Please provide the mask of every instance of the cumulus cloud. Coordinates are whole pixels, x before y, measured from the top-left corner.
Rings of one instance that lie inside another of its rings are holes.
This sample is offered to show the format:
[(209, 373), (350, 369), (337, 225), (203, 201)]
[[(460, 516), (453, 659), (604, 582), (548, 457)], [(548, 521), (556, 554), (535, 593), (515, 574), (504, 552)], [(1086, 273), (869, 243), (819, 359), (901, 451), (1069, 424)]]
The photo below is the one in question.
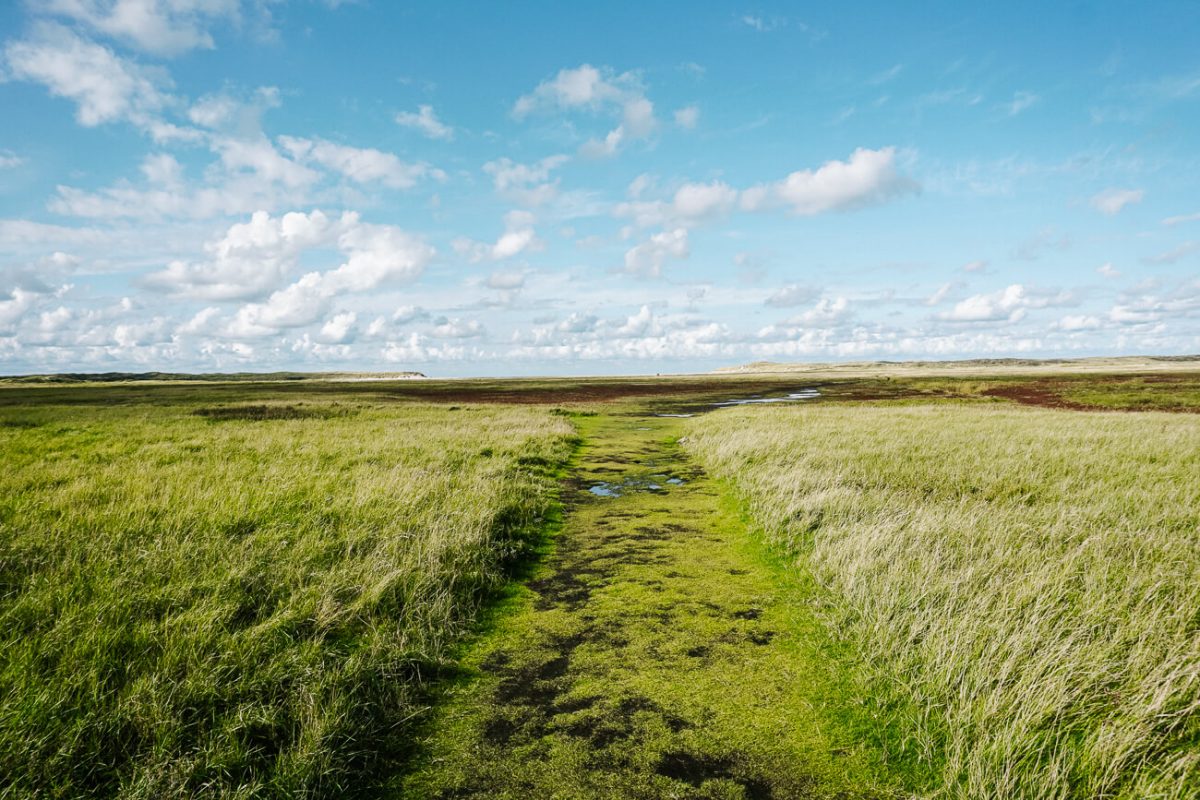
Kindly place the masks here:
[(448, 141), (454, 138), (454, 129), (438, 119), (431, 105), (420, 105), (417, 112), (398, 112), (395, 117), (395, 121), (401, 126), (417, 131), (427, 138), (431, 139)]
[(764, 304), (770, 307), (783, 308), (802, 305), (814, 299), (819, 293), (816, 289), (802, 285), (792, 284), (778, 289), (766, 298)]
[(782, 204), (798, 215), (812, 215), (830, 211), (843, 211), (874, 205), (917, 190), (917, 183), (899, 173), (895, 163), (895, 147), (886, 147), (878, 150), (859, 148), (845, 161), (830, 161), (815, 170), (804, 170), (793, 172), (780, 182), (753, 187), (742, 193), (741, 201), (743, 209), (751, 211)]
[(119, 40), (153, 54), (171, 56), (195, 49), (212, 49), (214, 43), (208, 27), (221, 20), (235, 22), (240, 19), (240, 0), (47, 0), (40, 5), (40, 10), (68, 18), (88, 26), (96, 32)]
[(42, 84), (53, 95), (76, 103), (76, 117), (80, 124), (90, 127), (123, 119), (147, 128), (155, 124), (157, 112), (171, 101), (162, 88), (167, 81), (163, 75), (122, 58), (106, 47), (84, 39), (63, 26), (51, 23), (38, 23), (27, 38), (11, 40), (4, 48), (4, 62), (11, 78)]
[(354, 213), (342, 216), (337, 246), (346, 259), (338, 268), (323, 272), (308, 272), (291, 284), (272, 293), (264, 302), (247, 304), (238, 309), (227, 329), (227, 334), (236, 338), (247, 338), (274, 334), (284, 329), (306, 326), (324, 317), (334, 299), (344, 294), (366, 292), (390, 283), (411, 281), (420, 274), (434, 254), (434, 249), (417, 237), (392, 226), (362, 223)]
[(355, 324), (357, 320), (357, 314), (352, 311), (347, 311), (336, 314), (326, 321), (319, 333), (320, 341), (332, 344), (343, 344), (353, 341), (355, 332)]
[(552, 172), (566, 163), (569, 159), (564, 155), (553, 155), (531, 164), (517, 163), (505, 157), (485, 163), (483, 167), (484, 172), (492, 177), (496, 192), (506, 199), (523, 206), (540, 206), (555, 199), (559, 192), (559, 182), (550, 178)]
[(687, 130), (694, 129), (698, 123), (700, 114), (699, 108), (694, 105), (690, 105), (676, 110), (673, 115), (675, 122), (678, 126)]
[(458, 318), (451, 318), (441, 317), (434, 321), (434, 325), (429, 331), (429, 335), (435, 338), (448, 339), (459, 339), (476, 338), (484, 335), (485, 329), (480, 321), (472, 319), (465, 320)]
[(1108, 216), (1114, 216), (1129, 205), (1140, 203), (1144, 196), (1144, 191), (1140, 189), (1125, 189), (1109, 188), (1093, 196), (1089, 201), (1093, 208)]
[(530, 212), (522, 210), (512, 210), (505, 215), (505, 229), (495, 243), (491, 245), (464, 237), (454, 240), (452, 246), (455, 252), (475, 262), (486, 260), (504, 260), (541, 245), (534, 228), (535, 216)]
[(430, 177), (440, 180), (445, 178), (445, 174), (422, 163), (405, 163), (393, 154), (370, 148), (359, 148), (336, 144), (325, 140), (282, 136), (277, 139), (294, 160), (318, 164), (358, 183), (380, 183), (391, 188), (408, 189), (416, 185), (421, 178)]
[(1114, 267), (1111, 263), (1105, 263), (1096, 269), (1096, 272), (1106, 278), (1116, 278), (1121, 276), (1121, 272)]
[(249, 221), (232, 224), (221, 238), (208, 243), (205, 247), (208, 259), (200, 261), (173, 261), (163, 269), (149, 274), (143, 281), (147, 287), (179, 296), (211, 300), (233, 300), (259, 296), (278, 285), (295, 265), (302, 253), (315, 248), (332, 246), (340, 230), (358, 222), (352, 215), (332, 220), (318, 209), (309, 213), (291, 212), (275, 218), (265, 211), (255, 212)]
[(492, 273), (488, 278), (485, 284), (487, 288), (505, 291), (510, 291), (522, 288), (525, 285), (526, 277), (525, 273), (520, 271), (512, 272), (497, 271)]
[(1029, 310), (1069, 304), (1072, 300), (1071, 294), (1064, 292), (1048, 292), (1032, 290), (1021, 284), (1012, 284), (1005, 288), (992, 292), (973, 295), (955, 304), (951, 310), (937, 315), (939, 319), (955, 322), (1017, 322), (1024, 318)]
[(664, 265), (668, 259), (685, 259), (690, 254), (687, 229), (681, 227), (651, 235), (649, 239), (638, 244), (626, 252), (624, 259), (624, 270), (631, 274), (646, 277), (660, 277)]
[(518, 98), (511, 111), (516, 119), (522, 119), (537, 111), (589, 111), (595, 113), (618, 114), (621, 122), (602, 138), (589, 140), (581, 149), (580, 153), (591, 158), (614, 155), (625, 142), (647, 137), (657, 126), (653, 105), (646, 95), (637, 74), (629, 72), (618, 74), (607, 68), (601, 69), (585, 64), (573, 69), (564, 68), (553, 78), (542, 82), (530, 93)]

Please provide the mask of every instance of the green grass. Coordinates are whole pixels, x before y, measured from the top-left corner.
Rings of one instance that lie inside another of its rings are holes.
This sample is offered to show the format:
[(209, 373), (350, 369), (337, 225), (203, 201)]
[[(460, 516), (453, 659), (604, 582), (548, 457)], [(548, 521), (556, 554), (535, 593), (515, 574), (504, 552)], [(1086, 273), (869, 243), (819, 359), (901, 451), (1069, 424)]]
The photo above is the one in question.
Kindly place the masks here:
[(1200, 418), (1191, 415), (1082, 413), (982, 404), (737, 408), (690, 420), (689, 447), (709, 469), (734, 481), (757, 519), (837, 598), (827, 620), (862, 655), (862, 681), (876, 690), (863, 701), (910, 736), (898, 743), (933, 768), (932, 794), (966, 798), (1200, 798)]
[(190, 394), (150, 392), (110, 406), (102, 388), (85, 387), (61, 405), (8, 401), (0, 409), (0, 719), (0, 797), (338, 797), (362, 794), (407, 756), (414, 725), (427, 710), (426, 685), (454, 665), (446, 655), (469, 627), (479, 605), (538, 544), (555, 495), (554, 472), (572, 450), (570, 421), (530, 407), (387, 405), (287, 394), (284, 399), (206, 388)]
[[(813, 607), (822, 595), (810, 576), (779, 560), (754, 534), (732, 496), (690, 462), (675, 441), (685, 420), (644, 417), (628, 407), (579, 420), (583, 444), (571, 469), (574, 481), (563, 497), (569, 508), (556, 551), (528, 585), (514, 592), (492, 625), (462, 653), (463, 679), (448, 686), (424, 734), (422, 756), (396, 786), (398, 798), (511, 798), (757, 800), (761, 798), (898, 798), (902, 765), (881, 762), (875, 743), (879, 721), (865, 715), (844, 666), (849, 655), (829, 635)], [(586, 490), (600, 481), (623, 486), (619, 497), (596, 497)]]
[(1104, 408), (1131, 410), (1183, 410), (1200, 411), (1200, 375), (1180, 376), (1138, 376), (1109, 381), (1104, 383), (1080, 381), (1065, 384), (1060, 390), (1061, 395), (1068, 401)]

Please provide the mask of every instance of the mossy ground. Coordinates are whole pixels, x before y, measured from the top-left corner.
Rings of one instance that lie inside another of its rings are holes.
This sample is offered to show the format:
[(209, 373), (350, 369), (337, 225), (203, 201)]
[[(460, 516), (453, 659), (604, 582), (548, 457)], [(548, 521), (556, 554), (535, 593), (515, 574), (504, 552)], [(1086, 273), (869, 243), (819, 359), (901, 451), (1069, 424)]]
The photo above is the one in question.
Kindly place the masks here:
[[(518, 589), (462, 658), (468, 678), (448, 687), (428, 728), (420, 763), (395, 786), (399, 797), (580, 798), (758, 798), (890, 796), (882, 766), (856, 733), (844, 671), (813, 606), (820, 595), (804, 571), (776, 560), (755, 538), (727, 493), (688, 459), (676, 443), (682, 420), (611, 412), (578, 419), (584, 442), (563, 495), (567, 514), (553, 557), (525, 588)], [(618, 496), (600, 496), (589, 489), (609, 486)]]

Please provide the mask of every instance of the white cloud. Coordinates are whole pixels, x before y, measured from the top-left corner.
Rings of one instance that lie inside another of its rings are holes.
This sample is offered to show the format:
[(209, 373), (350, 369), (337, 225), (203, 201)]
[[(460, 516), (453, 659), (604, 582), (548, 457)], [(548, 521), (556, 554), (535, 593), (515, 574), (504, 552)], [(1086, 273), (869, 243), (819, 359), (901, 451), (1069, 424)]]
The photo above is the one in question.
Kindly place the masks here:
[(1014, 93), (1012, 100), (1004, 104), (1005, 111), (1011, 116), (1016, 116), (1039, 102), (1040, 98), (1037, 94), (1027, 91), (1018, 91)]
[(393, 154), (370, 148), (358, 148), (337, 144), (324, 140), (282, 136), (277, 139), (284, 149), (296, 160), (318, 164), (358, 183), (378, 182), (391, 188), (408, 189), (416, 185), (419, 180), (426, 177), (444, 180), (445, 174), (422, 163), (405, 163)]
[(669, 231), (664, 231), (653, 235), (647, 240), (640, 243), (627, 251), (624, 258), (624, 270), (631, 274), (649, 277), (659, 276), (667, 259), (685, 259), (690, 254), (687, 229), (680, 227)]
[(220, 20), (239, 22), (239, 0), (44, 0), (39, 10), (67, 17), (87, 25), (97, 32), (118, 39), (150, 53), (169, 56), (195, 49), (211, 49), (215, 45), (207, 27)]
[(1101, 327), (1102, 323), (1098, 317), (1090, 315), (1068, 315), (1059, 319), (1055, 326), (1060, 330), (1071, 332), (1093, 330)]
[(417, 112), (398, 112), (394, 118), (398, 125), (418, 131), (427, 138), (448, 141), (454, 138), (454, 129), (437, 119), (436, 115), (431, 105), (420, 105)]
[(1121, 276), (1121, 272), (1114, 267), (1111, 263), (1105, 263), (1096, 269), (1097, 273), (1107, 278), (1116, 278)]
[(512, 109), (514, 118), (522, 119), (539, 110), (579, 111), (584, 110), (596, 113), (619, 113), (621, 122), (602, 138), (589, 140), (579, 152), (588, 157), (601, 157), (614, 155), (624, 143), (649, 136), (657, 126), (653, 105), (646, 97), (639, 78), (632, 72), (619, 73), (585, 64), (573, 69), (563, 69), (553, 78), (542, 82), (530, 93), (519, 98)]
[(4, 48), (4, 58), (10, 77), (44, 85), (52, 95), (72, 100), (77, 106), (76, 116), (81, 125), (90, 127), (120, 120), (127, 120), (148, 129), (155, 123), (155, 114), (171, 101), (158, 87), (166, 81), (162, 76), (116, 55), (106, 47), (84, 39), (58, 24), (38, 23), (29, 38), (12, 40)]
[(811, 326), (836, 324), (851, 315), (850, 303), (846, 297), (839, 296), (834, 298), (823, 298), (813, 307), (799, 316), (788, 321), (789, 325)]
[(962, 266), (962, 271), (969, 273), (980, 273), (986, 270), (989, 261), (983, 260), (974, 260)]
[(689, 130), (694, 129), (698, 123), (700, 114), (699, 108), (694, 105), (678, 108), (674, 113), (674, 119), (676, 124), (680, 127)]
[(916, 183), (899, 173), (895, 164), (895, 148), (888, 147), (878, 150), (857, 148), (847, 161), (830, 161), (815, 170), (795, 171), (779, 182), (755, 187), (743, 191), (741, 202), (745, 210), (753, 211), (782, 204), (798, 215), (812, 215), (828, 211), (850, 210), (880, 203), (918, 189)]
[(223, 237), (206, 245), (208, 260), (193, 262), (179, 260), (170, 263), (166, 268), (148, 275), (144, 280), (146, 286), (178, 296), (211, 300), (232, 300), (258, 296), (277, 286), (296, 264), (301, 254), (314, 248), (332, 246), (340, 230), (357, 220), (346, 215), (340, 220), (330, 220), (320, 209), (309, 213), (291, 212), (275, 218), (265, 211), (256, 212), (249, 221), (232, 225)]
[(725, 214), (734, 207), (738, 197), (738, 192), (728, 185), (718, 181), (705, 184), (685, 184), (676, 191), (672, 203), (673, 214), (682, 219), (692, 221)]
[(525, 285), (526, 277), (525, 273), (517, 271), (511, 272), (498, 271), (492, 273), (488, 278), (485, 284), (487, 288), (508, 291), (519, 289)]
[(390, 283), (410, 281), (418, 276), (435, 251), (421, 240), (393, 226), (363, 223), (356, 213), (346, 213), (331, 219), (318, 209), (308, 213), (292, 212), (275, 218), (266, 212), (256, 212), (249, 221), (232, 225), (223, 237), (206, 246), (209, 258), (201, 262), (176, 261), (142, 280), (147, 287), (187, 298), (225, 301), (258, 297), (270, 292), (297, 270), (303, 255), (339, 251), (342, 265), (325, 272), (309, 272), (282, 289), (275, 289), (264, 302), (247, 304), (238, 311), (227, 330), (233, 336), (262, 336), (284, 329), (310, 324), (325, 315), (332, 300), (343, 294), (365, 292)]
[(485, 334), (484, 326), (477, 320), (464, 320), (457, 318), (442, 318), (434, 321), (434, 326), (429, 330), (429, 335), (436, 338), (449, 339), (477, 338)]
[(781, 308), (798, 306), (810, 301), (817, 296), (818, 291), (811, 287), (794, 284), (780, 288), (773, 293), (763, 302), (766, 306)]
[(483, 167), (484, 172), (492, 176), (496, 192), (506, 199), (524, 206), (540, 206), (555, 199), (558, 195), (558, 180), (550, 181), (550, 174), (569, 160), (566, 155), (552, 155), (532, 164), (517, 163), (505, 157), (485, 163)]
[[(612, 211), (616, 216), (631, 219), (637, 227), (648, 227), (664, 225), (691, 226), (712, 218), (723, 216), (735, 207), (739, 194), (737, 190), (720, 181), (708, 183), (686, 183), (678, 188), (670, 201), (634, 200), (617, 204)], [(652, 183), (651, 179), (643, 175), (634, 180), (629, 187), (630, 197), (637, 197), (643, 194)]]
[(166, 187), (177, 187), (182, 183), (183, 175), (182, 166), (174, 156), (166, 153), (150, 154), (144, 159), (140, 168), (149, 183)]
[(1142, 259), (1143, 263), (1154, 265), (1161, 265), (1172, 264), (1200, 250), (1200, 241), (1186, 241), (1168, 250), (1153, 256), (1147, 257)]
[(535, 217), (531, 212), (520, 210), (512, 210), (505, 215), (505, 229), (495, 243), (491, 245), (464, 237), (453, 240), (452, 245), (455, 252), (466, 257), (475, 262), (487, 259), (501, 260), (513, 257), (523, 252), (540, 246), (534, 227)]
[(1071, 302), (1071, 296), (1067, 292), (1050, 293), (1033, 291), (1020, 284), (1013, 284), (1005, 288), (994, 292), (974, 295), (959, 302), (949, 311), (938, 314), (937, 318), (944, 320), (958, 322), (1016, 322), (1024, 318), (1028, 310), (1065, 305)]
[(783, 26), (786, 22), (779, 18), (770, 18), (759, 15), (752, 15), (749, 14), (740, 16), (740, 22), (744, 25), (758, 32), (762, 33), (769, 32)]
[(950, 294), (957, 286), (953, 283), (946, 283), (941, 286), (931, 295), (925, 301), (925, 305), (930, 306), (935, 306), (940, 304), (945, 301)]
[(25, 163), (25, 159), (16, 155), (12, 151), (6, 150), (0, 150), (0, 169), (9, 169), (17, 167)]
[(1109, 188), (1093, 196), (1090, 200), (1091, 206), (1105, 215), (1112, 216), (1118, 213), (1128, 205), (1140, 203), (1144, 196), (1144, 191), (1139, 189), (1136, 190)]
[(322, 342), (339, 344), (351, 342), (354, 338), (357, 316), (355, 312), (347, 311), (336, 314), (327, 321), (322, 327), (319, 335)]
[(1181, 215), (1168, 217), (1162, 220), (1162, 224), (1168, 227), (1173, 227), (1180, 224), (1190, 222), (1200, 221), (1200, 212), (1191, 214)]

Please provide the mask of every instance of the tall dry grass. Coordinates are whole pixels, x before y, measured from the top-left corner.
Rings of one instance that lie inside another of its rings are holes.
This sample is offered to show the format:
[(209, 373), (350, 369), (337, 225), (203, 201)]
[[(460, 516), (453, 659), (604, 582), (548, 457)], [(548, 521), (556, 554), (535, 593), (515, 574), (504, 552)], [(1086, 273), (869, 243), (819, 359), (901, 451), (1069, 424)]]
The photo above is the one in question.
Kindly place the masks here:
[(482, 597), (505, 580), (505, 567), (535, 545), (554, 492), (550, 471), (568, 456), (572, 431), (566, 419), (521, 407), (292, 407), (198, 416), (188, 405), (6, 408), (0, 416), (0, 726), (0, 797), (337, 797), (354, 795), (411, 745), (411, 722), (424, 711), (423, 683), (450, 665), (447, 650), (461, 637)]
[(1200, 417), (1168, 414), (1097, 414), (988, 406), (939, 406), (752, 408), (724, 411), (693, 420), (687, 444), (710, 470), (733, 481), (769, 534), (796, 551), (829, 590), (833, 606), (829, 621), (861, 652), (865, 701), (937, 775), (932, 795), (965, 798), (1200, 798)]

